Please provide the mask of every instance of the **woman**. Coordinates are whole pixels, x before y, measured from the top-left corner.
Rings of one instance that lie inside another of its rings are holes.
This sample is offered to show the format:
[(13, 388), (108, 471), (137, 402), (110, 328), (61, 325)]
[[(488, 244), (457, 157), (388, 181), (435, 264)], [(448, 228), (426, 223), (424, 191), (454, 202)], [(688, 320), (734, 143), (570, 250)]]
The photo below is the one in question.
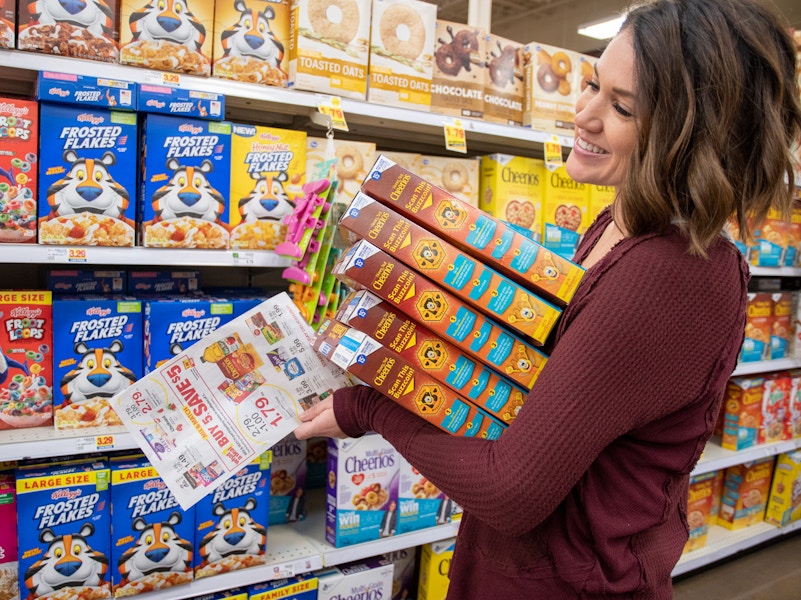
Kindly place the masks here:
[(713, 430), (728, 377), (733, 370), (743, 338), (748, 267), (731, 242), (719, 233), (731, 215), (745, 232), (747, 217), (763, 218), (771, 205), (787, 213), (791, 204), (789, 143), (801, 133), (801, 120), (792, 41), (771, 13), (748, 0), (659, 0), (631, 11), (623, 28), (598, 61), (595, 75), (577, 103), (575, 143), (566, 168), (577, 181), (617, 187), (616, 200), (587, 231), (574, 259), (588, 269), (554, 336), (549, 360), (515, 422), (495, 441), (451, 437), (364, 386), (341, 390), (306, 414), (296, 435), (358, 436), (371, 429), (380, 433), (418, 469), (465, 509), (450, 574), (449, 599), (606, 597), (671, 598), (671, 572), (688, 537), (686, 510), (689, 476)]

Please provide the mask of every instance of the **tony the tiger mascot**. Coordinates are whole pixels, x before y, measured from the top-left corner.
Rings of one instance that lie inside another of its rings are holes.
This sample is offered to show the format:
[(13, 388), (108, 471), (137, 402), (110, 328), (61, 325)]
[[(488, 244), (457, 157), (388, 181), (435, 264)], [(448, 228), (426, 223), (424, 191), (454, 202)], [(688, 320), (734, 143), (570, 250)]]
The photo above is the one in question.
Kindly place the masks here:
[(248, 8), (244, 0), (235, 0), (234, 7), (240, 14), (238, 21), (221, 33), (221, 43), (224, 50), (223, 59), (231, 57), (248, 58), (253, 58), (268, 64), (273, 68), (279, 69), (284, 55), (284, 47), (278, 40), (271, 28), (270, 23), (275, 17), (275, 10), (267, 4), (261, 12)]
[(139, 538), (135, 545), (124, 552), (118, 562), (118, 568), (121, 578), (119, 585), (114, 588), (121, 587), (155, 573), (176, 572), (191, 572), (192, 555), (192, 543), (180, 537), (174, 528), (182, 519), (179, 512), (173, 511), (166, 521), (148, 524), (140, 516), (133, 521), (132, 528), (139, 533)]
[(133, 384), (137, 379), (134, 373), (119, 362), (116, 355), (123, 350), (123, 344), (118, 340), (113, 340), (108, 348), (89, 348), (83, 341), (74, 345), (74, 352), (81, 356), (78, 365), (62, 377), (60, 385), (64, 400), (64, 406), (96, 398), (109, 399)]
[(214, 529), (201, 539), (199, 550), (202, 561), (200, 566), (203, 567), (232, 555), (259, 555), (265, 553), (266, 535), (266, 528), (253, 520), (249, 512), (257, 507), (256, 499), (248, 498), (243, 507), (235, 507), (226, 509), (222, 503), (215, 504), (211, 512), (219, 518)]
[(40, 542), (50, 544), (42, 559), (30, 566), (25, 573), (25, 584), (30, 593), (28, 598), (32, 599), (51, 594), (65, 588), (96, 587), (103, 585), (108, 569), (108, 558), (90, 547), (86, 538), (94, 534), (94, 526), (87, 522), (82, 525), (79, 533), (58, 536), (49, 528), (44, 529), (39, 536)]
[(186, 0), (158, 0), (149, 2), (141, 9), (131, 14), (129, 22), (134, 42), (141, 41), (154, 42), (165, 41), (185, 46), (193, 51), (200, 53), (206, 36), (206, 28), (193, 14)]
[(97, 35), (112, 39), (115, 29), (113, 13), (107, 2), (103, 0), (77, 1), (53, 0), (35, 0), (28, 2), (28, 11), (32, 19), (40, 25), (53, 25), (59, 23), (67, 23), (76, 27), (88, 30)]
[(189, 217), (218, 223), (225, 209), (224, 198), (217, 190), (210, 185), (206, 175), (213, 170), (213, 163), (209, 160), (204, 160), (199, 167), (182, 166), (176, 158), (170, 158), (166, 165), (173, 173), (168, 183), (156, 190), (151, 199), (155, 216), (154, 221), (160, 221), (182, 217)]
[(287, 172), (281, 172), (274, 175), (263, 175), (257, 179), (252, 191), (247, 197), (240, 199), (238, 207), (243, 222), (253, 222), (259, 220), (271, 220), (280, 221), (286, 216), (292, 213), (294, 206), (284, 189), (283, 183), (287, 180)]

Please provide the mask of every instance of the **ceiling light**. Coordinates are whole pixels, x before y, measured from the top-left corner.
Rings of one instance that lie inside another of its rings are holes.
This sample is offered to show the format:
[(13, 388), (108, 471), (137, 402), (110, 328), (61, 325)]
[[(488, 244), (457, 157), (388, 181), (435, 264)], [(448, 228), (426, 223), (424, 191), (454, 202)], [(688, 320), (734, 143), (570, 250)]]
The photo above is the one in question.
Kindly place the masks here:
[(621, 15), (581, 25), (578, 28), (578, 33), (585, 36), (601, 40), (606, 40), (610, 39), (616, 35), (625, 20), (626, 15)]

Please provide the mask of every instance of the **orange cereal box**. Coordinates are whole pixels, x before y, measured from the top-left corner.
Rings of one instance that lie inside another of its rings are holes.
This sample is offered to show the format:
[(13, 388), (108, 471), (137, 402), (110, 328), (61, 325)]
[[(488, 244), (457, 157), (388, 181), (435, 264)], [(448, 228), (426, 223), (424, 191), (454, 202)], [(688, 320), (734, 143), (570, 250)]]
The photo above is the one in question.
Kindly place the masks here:
[(39, 127), (38, 104), (34, 101), (0, 97), (0, 242), (22, 243), (36, 241), (37, 219), (38, 125)]
[(479, 194), (479, 208), (499, 219), (532, 231), (536, 239), (541, 240), (542, 216), (546, 174), (545, 166), (543, 160), (505, 154), (494, 154), (480, 157)]
[(799, 265), (799, 250), (801, 247), (801, 204), (797, 200), (792, 207), (791, 220), (788, 228), (787, 237), (787, 247), (785, 253), (784, 266), (793, 267)]
[(431, 108), (433, 112), (463, 117), (482, 118), (484, 110), (484, 67), (487, 37), (483, 29), (449, 21), (437, 20), (435, 26), (435, 39), (434, 66), (431, 90)]
[(565, 167), (561, 166), (557, 170), (546, 172), (543, 208), (543, 246), (570, 259), (573, 255), (581, 236), (590, 224), (588, 215), (589, 203), (589, 185), (572, 180), (568, 174)]
[(509, 125), (523, 125), (524, 99), (523, 44), (492, 34), (487, 34), (485, 40), (484, 113), (482, 118), (486, 121)]
[(747, 293), (747, 314), (745, 330), (745, 336), (740, 356), (740, 361), (749, 362), (767, 360), (770, 355), (770, 346), (773, 318), (772, 296), (768, 293)]
[(791, 439), (790, 408), (791, 396), (793, 389), (792, 378), (785, 372), (771, 373), (764, 378), (763, 397), (761, 406), (762, 414), (762, 424), (759, 430), (757, 444), (776, 442), (783, 440)]
[(771, 267), (778, 267), (784, 265), (785, 250), (788, 246), (790, 225), (776, 210), (771, 209), (761, 227), (753, 232), (753, 239), (749, 259), (752, 266)]
[(770, 494), (765, 516), (765, 521), (781, 527), (801, 519), (801, 450), (781, 454), (777, 457)]
[(765, 381), (763, 377), (737, 377), (729, 380), (724, 398), (723, 431), (721, 444), (723, 448), (736, 451), (756, 445), (762, 424), (762, 405)]
[(786, 292), (772, 294), (772, 312), (773, 320), (771, 324), (770, 351), (770, 359), (772, 360), (784, 358), (789, 356), (789, 349), (792, 338), (793, 298), (793, 294)]
[(710, 524), (710, 515), (714, 494), (715, 471), (691, 477), (688, 496), (687, 518), (689, 530), (689, 538), (684, 547), (684, 552), (692, 551), (705, 546)]
[(724, 485), (718, 517), (718, 524), (727, 529), (734, 530), (743, 528), (763, 521), (769, 493), (773, 471), (775, 457), (767, 457), (762, 459), (733, 466), (726, 469)]
[(716, 525), (720, 506), (724, 483), (725, 469), (720, 469), (715, 472), (715, 477), (713, 481), (713, 487), (712, 502), (710, 510), (709, 525), (711, 526)]

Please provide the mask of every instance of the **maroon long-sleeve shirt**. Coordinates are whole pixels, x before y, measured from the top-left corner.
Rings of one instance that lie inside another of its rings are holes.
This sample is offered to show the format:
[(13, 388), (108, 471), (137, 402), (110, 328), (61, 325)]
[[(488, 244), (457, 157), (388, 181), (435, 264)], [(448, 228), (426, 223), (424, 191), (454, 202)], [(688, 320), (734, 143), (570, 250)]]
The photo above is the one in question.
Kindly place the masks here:
[[(748, 267), (733, 245), (722, 238), (710, 248), (708, 260), (687, 253), (688, 242), (676, 229), (665, 234), (625, 238), (587, 272), (558, 327), (549, 360), (515, 421), (496, 442), (450, 436), (365, 386), (338, 390), (333, 408), (343, 432), (354, 437), (370, 430), (379, 432), (419, 470), (465, 509), (450, 573), (449, 599), (608, 598), (671, 598), (671, 572), (687, 539), (686, 508), (689, 475), (711, 435), (727, 380), (734, 367), (743, 336)], [(605, 210), (586, 234), (575, 260), (582, 261), (611, 219)]]

